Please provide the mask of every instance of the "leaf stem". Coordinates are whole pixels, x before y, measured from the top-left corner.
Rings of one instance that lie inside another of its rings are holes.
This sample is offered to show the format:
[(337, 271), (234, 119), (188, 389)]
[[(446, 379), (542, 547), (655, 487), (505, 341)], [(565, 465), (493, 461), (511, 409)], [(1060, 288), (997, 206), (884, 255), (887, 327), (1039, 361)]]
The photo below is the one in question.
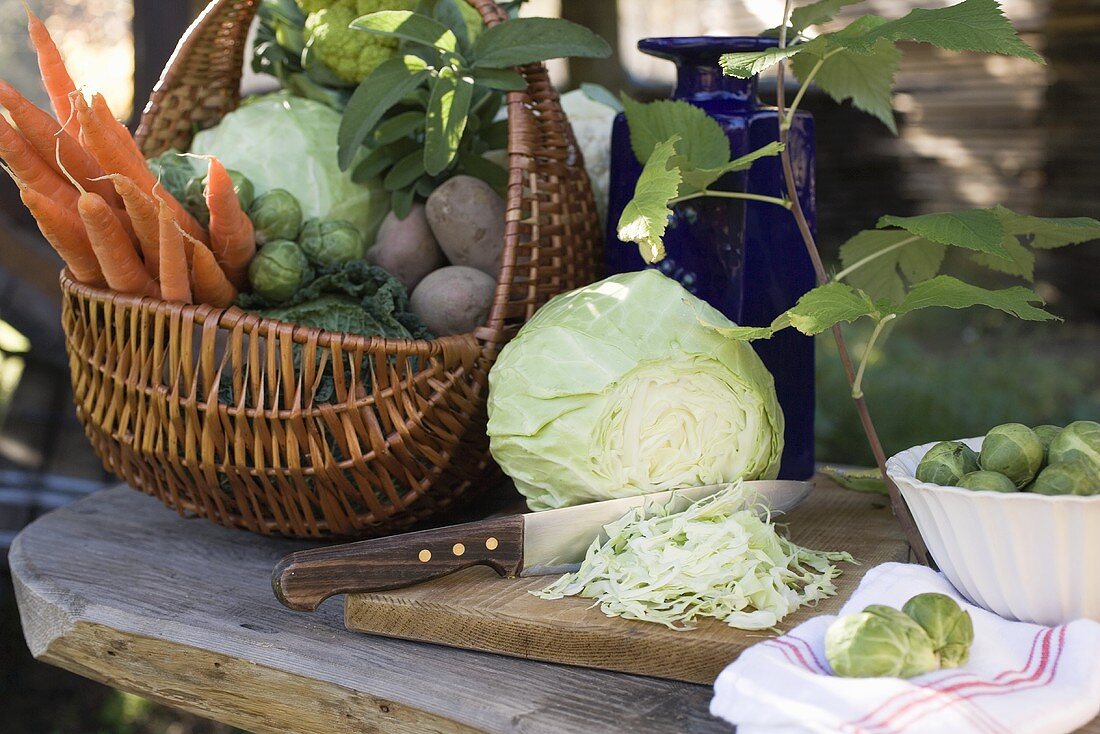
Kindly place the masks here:
[(862, 383), (866, 367), (870, 359), (875, 344), (880, 337), (886, 324), (898, 317), (897, 314), (890, 313), (876, 322), (876, 325), (864, 350), (854, 382), (852, 384), (852, 394), (853, 398), (858, 399), (863, 398)]
[[(857, 412), (881, 474), (890, 494), (892, 508), (918, 561), (926, 565), (932, 565), (930, 556), (911, 515), (897, 487), (887, 475), (885, 465), (885, 454), (865, 401), (862, 395), (853, 398)], [(824, 285), (829, 281), (817, 246), (799, 199), (790, 153), (788, 128), (778, 123), (779, 141), (783, 146), (780, 155), (787, 193), (792, 205), (791, 210), (813, 265), (818, 285)], [(838, 323), (832, 327), (840, 358), (850, 385), (855, 386), (856, 375), (841, 327)], [(784, 120), (786, 113), (785, 84), (786, 60), (780, 60), (777, 65), (776, 80), (777, 114), (780, 123)], [(780, 25), (779, 48), (786, 48), (787, 31), (793, 0), (785, 0), (783, 14)]]
[(720, 190), (703, 189), (701, 191), (674, 198), (668, 201), (669, 206), (685, 201), (703, 197), (714, 197), (738, 199), (766, 202), (778, 205), (789, 210), (791, 207), (791, 202), (784, 198), (741, 192), (719, 191)]
[(838, 281), (842, 280), (856, 270), (865, 265), (869, 262), (885, 254), (921, 239), (919, 236), (912, 236), (876, 251), (862, 258), (856, 262), (833, 275), (832, 281)]

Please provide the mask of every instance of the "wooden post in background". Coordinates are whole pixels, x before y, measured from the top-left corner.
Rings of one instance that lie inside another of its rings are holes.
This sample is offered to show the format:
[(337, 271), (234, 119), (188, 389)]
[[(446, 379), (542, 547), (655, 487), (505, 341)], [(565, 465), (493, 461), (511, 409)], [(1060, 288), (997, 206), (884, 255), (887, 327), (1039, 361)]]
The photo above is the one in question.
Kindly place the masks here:
[(181, 36), (193, 18), (197, 10), (189, 0), (133, 0), (134, 82), (134, 99), (131, 120), (131, 128), (136, 126), (150, 93)]

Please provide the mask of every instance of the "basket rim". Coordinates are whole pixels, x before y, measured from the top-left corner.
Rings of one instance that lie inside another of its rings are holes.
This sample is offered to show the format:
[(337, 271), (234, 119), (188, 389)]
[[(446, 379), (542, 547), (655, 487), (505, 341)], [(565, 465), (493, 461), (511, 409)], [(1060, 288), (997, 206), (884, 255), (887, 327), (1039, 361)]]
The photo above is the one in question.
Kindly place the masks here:
[(473, 347), (480, 352), (480, 341), (488, 341), (488, 335), (480, 334), (486, 327), (480, 326), (473, 332), (437, 337), (433, 339), (396, 339), (377, 336), (367, 337), (346, 332), (331, 331), (266, 317), (232, 306), (221, 308), (205, 304), (186, 304), (143, 295), (123, 293), (79, 282), (73, 276), (67, 267), (60, 271), (60, 283), (63, 293), (72, 293), (90, 300), (149, 311), (163, 310), (177, 311), (182, 315), (194, 314), (196, 323), (205, 323), (211, 319), (216, 320), (217, 326), (229, 330), (254, 323), (256, 328), (274, 330), (284, 336), (289, 336), (295, 344), (306, 344), (312, 341), (316, 345), (327, 348), (338, 346), (343, 350), (362, 350), (366, 353), (373, 354), (406, 351), (421, 357), (436, 356), (446, 350)]

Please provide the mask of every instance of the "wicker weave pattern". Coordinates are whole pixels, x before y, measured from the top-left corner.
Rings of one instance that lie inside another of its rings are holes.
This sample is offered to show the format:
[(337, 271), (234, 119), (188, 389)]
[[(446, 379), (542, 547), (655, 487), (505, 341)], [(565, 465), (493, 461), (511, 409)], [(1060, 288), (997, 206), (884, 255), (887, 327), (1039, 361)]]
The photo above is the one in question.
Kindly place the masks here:
[[(425, 519), (444, 520), (447, 509), (473, 495), (497, 470), (488, 455), (484, 427), (488, 370), (501, 346), (550, 296), (596, 280), (599, 235), (595, 206), (579, 152), (543, 66), (522, 68), (529, 90), (508, 94), (510, 171), (503, 266), (488, 322), (473, 333), (429, 341), (367, 339), (266, 320), (239, 310), (183, 305), (85, 287), (62, 273), (63, 315), (78, 416), (107, 468), (172, 507), (230, 526), (300, 537), (357, 537), (397, 532)], [(192, 130), (210, 125), (236, 106), (245, 35), (256, 8), (255, 0), (215, 0), (184, 36), (146, 108), (138, 139), (147, 154), (189, 146)], [(491, 26), (506, 18), (490, 0), (469, 0)]]

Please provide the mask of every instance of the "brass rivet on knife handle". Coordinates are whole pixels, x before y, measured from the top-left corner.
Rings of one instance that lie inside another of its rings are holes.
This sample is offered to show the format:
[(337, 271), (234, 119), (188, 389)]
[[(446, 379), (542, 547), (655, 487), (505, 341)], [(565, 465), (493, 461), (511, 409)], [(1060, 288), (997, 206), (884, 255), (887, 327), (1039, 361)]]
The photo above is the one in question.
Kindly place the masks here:
[(516, 515), (372, 540), (295, 552), (283, 558), (273, 570), (272, 583), (275, 595), (285, 606), (302, 611), (312, 611), (325, 599), (336, 594), (381, 591), (410, 585), (436, 578), (476, 565), (487, 565), (503, 576), (516, 576), (522, 568), (524, 523), (523, 516)]

